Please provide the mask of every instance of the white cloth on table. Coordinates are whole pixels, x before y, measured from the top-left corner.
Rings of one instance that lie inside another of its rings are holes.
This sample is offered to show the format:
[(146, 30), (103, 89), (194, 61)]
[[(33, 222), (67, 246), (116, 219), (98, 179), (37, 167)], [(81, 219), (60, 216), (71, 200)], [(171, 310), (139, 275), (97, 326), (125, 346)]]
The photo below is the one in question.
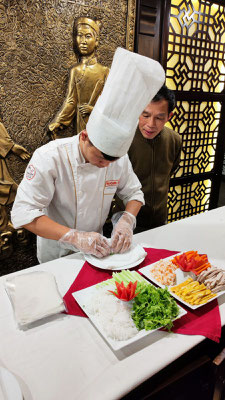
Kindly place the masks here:
[(15, 377), (11, 372), (6, 369), (2, 367), (0, 367), (0, 400), (23, 400), (23, 396), (18, 382)]

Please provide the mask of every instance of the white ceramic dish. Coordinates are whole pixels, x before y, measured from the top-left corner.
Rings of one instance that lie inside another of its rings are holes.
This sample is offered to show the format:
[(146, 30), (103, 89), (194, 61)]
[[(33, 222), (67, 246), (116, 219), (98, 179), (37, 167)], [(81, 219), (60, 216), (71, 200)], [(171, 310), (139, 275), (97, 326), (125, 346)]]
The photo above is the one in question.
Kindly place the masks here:
[[(110, 338), (106, 335), (103, 328), (99, 323), (97, 318), (86, 310), (86, 306), (90, 300), (90, 297), (98, 290), (99, 284), (97, 284), (82, 290), (72, 293), (75, 299), (83, 310), (84, 310), (86, 314), (89, 318), (92, 323), (112, 349), (116, 351), (121, 349), (127, 346), (132, 343), (136, 342), (142, 338), (147, 336), (158, 330), (160, 328), (148, 331), (143, 330), (139, 331), (136, 335), (131, 338), (127, 340), (121, 341), (117, 341)], [(180, 312), (179, 316), (176, 319), (180, 318), (188, 312), (178, 305)], [(111, 282), (108, 282), (109, 288), (111, 287)], [(107, 285), (105, 280), (104, 285), (105, 286)], [(152, 283), (147, 282), (150, 284)]]
[[(159, 261), (156, 262), (139, 269), (139, 273), (140, 272), (147, 278), (158, 286), (165, 289), (165, 285), (162, 284), (155, 279), (151, 273), (151, 270)], [(170, 290), (170, 287), (172, 287), (172, 286), (168, 286), (171, 295), (180, 302), (193, 310), (203, 306), (216, 299), (225, 293), (225, 291), (222, 291), (216, 294), (216, 296), (206, 302), (207, 303), (196, 305), (190, 305), (192, 304), (186, 302), (179, 297)], [(164, 261), (168, 260), (168, 261), (173, 259), (174, 257), (184, 253), (179, 253), (172, 256), (163, 259)], [(216, 265), (216, 262), (212, 260), (214, 259), (209, 259), (209, 261), (212, 265)], [(193, 276), (190, 272), (189, 276)]]
[(140, 264), (145, 258), (147, 254), (141, 245), (133, 245), (130, 250), (125, 253), (121, 254), (113, 254), (103, 258), (98, 258), (92, 255), (86, 254), (84, 254), (85, 260), (94, 266), (98, 268), (103, 269), (117, 271), (125, 269), (130, 269)]

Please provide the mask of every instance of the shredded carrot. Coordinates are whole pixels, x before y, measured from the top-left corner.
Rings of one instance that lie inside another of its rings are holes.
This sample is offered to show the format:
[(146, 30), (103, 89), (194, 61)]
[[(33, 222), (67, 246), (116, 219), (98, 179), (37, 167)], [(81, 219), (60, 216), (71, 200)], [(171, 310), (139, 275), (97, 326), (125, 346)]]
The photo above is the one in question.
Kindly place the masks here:
[[(208, 262), (208, 258), (207, 254), (203, 254), (201, 255), (197, 253), (199, 252), (192, 250), (191, 250), (174, 257), (172, 261), (176, 266), (184, 270), (185, 270), (186, 267), (189, 271), (191, 267), (191, 269), (197, 276), (197, 274), (211, 266), (212, 265)], [(192, 267), (189, 266), (193, 265), (192, 266)]]
[(198, 275), (203, 271), (209, 268), (210, 265), (211, 267), (210, 263), (209, 266), (206, 266), (201, 269), (192, 271), (197, 275)]
[(200, 270), (204, 268), (204, 269), (209, 267), (212, 265), (208, 262), (207, 262), (203, 264), (198, 267), (194, 268), (195, 272), (196, 271)]
[(186, 256), (190, 255), (197, 254), (197, 251), (191, 250), (192, 251), (188, 251), (184, 253)]

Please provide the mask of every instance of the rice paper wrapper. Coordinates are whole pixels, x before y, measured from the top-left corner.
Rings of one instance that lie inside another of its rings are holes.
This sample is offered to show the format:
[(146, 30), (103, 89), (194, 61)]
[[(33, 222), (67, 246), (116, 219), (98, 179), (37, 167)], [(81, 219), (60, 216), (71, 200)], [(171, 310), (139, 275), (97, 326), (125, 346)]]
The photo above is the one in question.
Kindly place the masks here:
[(130, 248), (127, 252), (123, 253), (112, 254), (108, 256), (101, 258), (100, 259), (92, 255), (86, 254), (84, 255), (86, 260), (95, 266), (97, 265), (99, 267), (103, 269), (111, 269), (125, 267), (129, 268), (129, 266), (134, 264), (137, 263), (144, 258), (147, 254), (143, 247), (140, 244), (136, 245), (132, 244)]
[(42, 271), (36, 271), (29, 273), (23, 274), (11, 277), (6, 279), (5, 286), (8, 295), (12, 304), (15, 318), (19, 327), (26, 327), (34, 322), (55, 314), (60, 313), (66, 310), (63, 300), (59, 292), (54, 275), (48, 272)]

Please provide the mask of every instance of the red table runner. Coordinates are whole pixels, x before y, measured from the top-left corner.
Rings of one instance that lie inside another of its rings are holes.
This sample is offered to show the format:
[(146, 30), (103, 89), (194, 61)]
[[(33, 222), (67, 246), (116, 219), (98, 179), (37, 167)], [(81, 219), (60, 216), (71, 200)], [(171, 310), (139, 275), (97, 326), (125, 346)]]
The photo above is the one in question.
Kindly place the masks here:
[[(173, 332), (182, 334), (197, 335), (202, 335), (217, 342), (219, 342), (221, 335), (221, 322), (219, 308), (217, 300), (215, 300), (195, 310), (184, 307), (181, 303), (181, 305), (187, 312), (187, 314), (174, 322)], [(86, 315), (80, 307), (72, 295), (73, 292), (86, 288), (111, 278), (112, 276), (112, 271), (110, 271), (99, 269), (86, 262), (85, 262), (79, 273), (64, 297), (64, 301), (66, 305), (68, 314), (86, 317)], [(144, 261), (134, 269), (136, 270), (162, 259), (168, 257), (177, 253), (177, 251), (172, 251), (164, 249), (145, 248), (147, 255)]]

